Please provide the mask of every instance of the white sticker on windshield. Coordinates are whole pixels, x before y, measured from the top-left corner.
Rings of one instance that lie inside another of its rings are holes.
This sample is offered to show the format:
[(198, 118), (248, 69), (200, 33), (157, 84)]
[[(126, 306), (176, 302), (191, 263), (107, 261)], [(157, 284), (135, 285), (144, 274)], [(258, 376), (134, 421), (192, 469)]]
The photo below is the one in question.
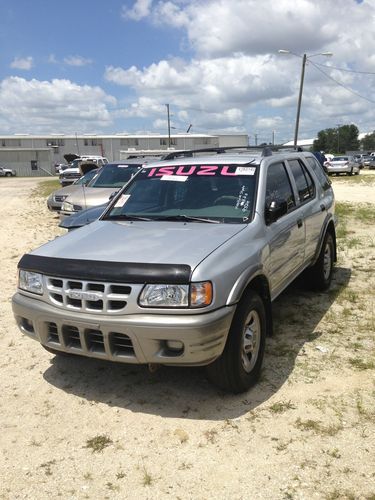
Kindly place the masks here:
[(254, 167), (242, 167), (240, 166), (236, 168), (236, 175), (249, 175), (253, 176), (255, 174), (256, 170), (256, 168)]
[(123, 207), (127, 201), (130, 197), (130, 195), (126, 195), (122, 194), (117, 201), (114, 206), (116, 208)]
[(163, 175), (161, 178), (161, 180), (171, 181), (184, 182), (188, 179), (188, 176), (176, 175)]

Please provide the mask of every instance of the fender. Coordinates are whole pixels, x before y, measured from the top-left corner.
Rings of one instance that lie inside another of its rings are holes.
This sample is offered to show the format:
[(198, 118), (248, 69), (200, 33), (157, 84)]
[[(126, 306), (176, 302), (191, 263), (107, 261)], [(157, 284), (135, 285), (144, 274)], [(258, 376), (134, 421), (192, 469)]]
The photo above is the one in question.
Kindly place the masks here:
[(327, 217), (322, 227), (318, 244), (312, 261), (310, 265), (314, 265), (318, 259), (320, 254), (325, 236), (329, 228), (332, 228), (333, 233), (334, 247), (334, 262), (338, 261), (337, 260), (336, 237), (336, 233), (335, 228), (336, 222), (334, 218), (331, 214), (327, 214)]

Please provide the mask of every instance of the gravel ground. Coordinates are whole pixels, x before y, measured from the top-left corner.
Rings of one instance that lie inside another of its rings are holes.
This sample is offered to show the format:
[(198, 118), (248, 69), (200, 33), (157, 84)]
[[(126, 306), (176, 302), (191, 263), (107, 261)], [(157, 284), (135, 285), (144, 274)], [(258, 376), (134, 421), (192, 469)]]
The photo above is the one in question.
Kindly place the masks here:
[(333, 178), (337, 201), (355, 202), (355, 209), (346, 218), (346, 228), (339, 240), (339, 254), (332, 288), (327, 294), (314, 294), (305, 290), (302, 283), (294, 284), (274, 302), (275, 334), (268, 342), (261, 382), (246, 394), (231, 396), (220, 392), (206, 381), (202, 370), (165, 368), (151, 374), (143, 367), (118, 365), (78, 358), (58, 358), (44, 351), (38, 343), (21, 335), (15, 324), (11, 309), (11, 297), (16, 287), (16, 266), (21, 255), (64, 232), (57, 227), (56, 217), (47, 211), (45, 199), (32, 194), (38, 179), (0, 179), (2, 274), (0, 313), (1, 412), (0, 499), (139, 499), (292, 499), (375, 499), (375, 379), (374, 254), (375, 242), (374, 221), (356, 215), (359, 207), (369, 214), (375, 210), (374, 192), (375, 184), (370, 181), (373, 172), (361, 172), (360, 178)]

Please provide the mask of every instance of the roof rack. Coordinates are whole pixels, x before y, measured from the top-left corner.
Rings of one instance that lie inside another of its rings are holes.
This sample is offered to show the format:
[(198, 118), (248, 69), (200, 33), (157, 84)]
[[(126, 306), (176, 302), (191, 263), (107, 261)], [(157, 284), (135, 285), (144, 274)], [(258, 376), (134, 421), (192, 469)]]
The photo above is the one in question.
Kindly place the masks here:
[(161, 160), (169, 160), (177, 158), (190, 157), (198, 156), (203, 153), (209, 153), (224, 154), (228, 152), (239, 151), (257, 151), (261, 153), (261, 156), (271, 156), (273, 151), (277, 151), (281, 149), (292, 151), (297, 151), (298, 149), (291, 148), (290, 146), (278, 145), (262, 145), (260, 146), (240, 146), (218, 147), (214, 147), (199, 149), (192, 150), (174, 151), (162, 156)]

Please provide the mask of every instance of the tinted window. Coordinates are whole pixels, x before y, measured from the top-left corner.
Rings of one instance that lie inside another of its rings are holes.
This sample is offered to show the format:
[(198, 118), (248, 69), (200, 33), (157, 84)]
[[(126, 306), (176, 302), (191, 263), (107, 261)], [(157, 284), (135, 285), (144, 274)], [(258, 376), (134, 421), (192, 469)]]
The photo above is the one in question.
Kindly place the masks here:
[(306, 159), (308, 163), (313, 170), (318, 179), (319, 182), (324, 190), (330, 189), (329, 188), (331, 184), (331, 182), (330, 181), (319, 162), (314, 158), (310, 157), (306, 158)]
[(280, 202), (287, 201), (288, 210), (292, 209), (295, 205), (295, 200), (289, 178), (284, 163), (276, 163), (271, 165), (270, 165), (267, 173), (266, 196), (266, 207), (269, 207), (273, 201)]
[(299, 199), (302, 203), (314, 197), (315, 193), (315, 187), (312, 179), (310, 175), (304, 165), (298, 160), (289, 160), (288, 162), (291, 168), (293, 176), (295, 180), (297, 187)]

